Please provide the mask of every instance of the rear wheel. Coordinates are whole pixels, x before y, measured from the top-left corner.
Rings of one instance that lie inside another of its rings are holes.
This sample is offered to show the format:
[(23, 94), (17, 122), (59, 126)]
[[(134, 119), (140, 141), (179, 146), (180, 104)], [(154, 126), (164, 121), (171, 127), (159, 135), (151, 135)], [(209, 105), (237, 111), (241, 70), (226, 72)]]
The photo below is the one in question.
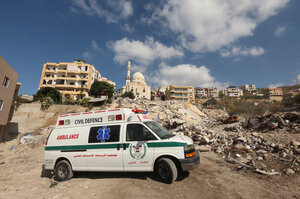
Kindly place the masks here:
[(164, 182), (167, 183), (171, 184), (176, 180), (178, 173), (176, 166), (172, 160), (167, 158), (160, 158), (162, 159), (158, 160), (155, 171), (157, 176)]
[(71, 166), (69, 162), (65, 160), (62, 160), (58, 162), (55, 168), (55, 179), (58, 181), (63, 181), (71, 179), (73, 176), (73, 172)]

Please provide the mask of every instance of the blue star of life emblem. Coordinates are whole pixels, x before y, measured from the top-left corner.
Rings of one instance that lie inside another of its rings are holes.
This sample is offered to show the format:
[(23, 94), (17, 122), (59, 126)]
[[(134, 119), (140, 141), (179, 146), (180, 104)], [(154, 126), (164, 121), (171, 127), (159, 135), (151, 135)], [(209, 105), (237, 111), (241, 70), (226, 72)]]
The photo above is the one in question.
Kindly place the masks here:
[(109, 133), (111, 132), (110, 128), (108, 128), (105, 126), (103, 126), (102, 129), (100, 127), (97, 132), (98, 134), (96, 138), (98, 139), (96, 140), (101, 140), (101, 142), (104, 142), (110, 138), (110, 134)]

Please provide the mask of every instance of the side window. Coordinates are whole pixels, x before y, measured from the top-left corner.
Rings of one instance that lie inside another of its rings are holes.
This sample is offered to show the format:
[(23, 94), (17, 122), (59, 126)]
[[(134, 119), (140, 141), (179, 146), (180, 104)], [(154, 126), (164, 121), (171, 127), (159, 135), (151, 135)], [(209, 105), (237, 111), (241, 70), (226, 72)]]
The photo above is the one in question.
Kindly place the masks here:
[(152, 140), (156, 140), (156, 137), (144, 126), (140, 124), (129, 124), (127, 125), (126, 134), (126, 141), (139, 141)]
[(9, 85), (10, 79), (6, 76), (4, 77), (3, 86), (8, 87)]
[(88, 142), (91, 143), (99, 143), (114, 142), (118, 142), (120, 139), (120, 125), (116, 125), (112, 126), (103, 126), (91, 127), (89, 134), (89, 138)]
[[(0, 111), (2, 111), (3, 105), (3, 100), (0, 100)], [(1, 131), (0, 130), (0, 132), (1, 132)]]

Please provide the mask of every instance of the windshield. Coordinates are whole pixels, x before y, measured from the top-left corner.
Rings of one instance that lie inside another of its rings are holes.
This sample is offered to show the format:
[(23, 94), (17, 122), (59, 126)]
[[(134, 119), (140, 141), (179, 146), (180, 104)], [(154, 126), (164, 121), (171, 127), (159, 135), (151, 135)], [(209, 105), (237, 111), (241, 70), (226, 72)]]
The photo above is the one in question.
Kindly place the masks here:
[(155, 122), (144, 122), (144, 124), (145, 124), (158, 136), (162, 139), (166, 139), (175, 136), (171, 134), (165, 129), (157, 123)]

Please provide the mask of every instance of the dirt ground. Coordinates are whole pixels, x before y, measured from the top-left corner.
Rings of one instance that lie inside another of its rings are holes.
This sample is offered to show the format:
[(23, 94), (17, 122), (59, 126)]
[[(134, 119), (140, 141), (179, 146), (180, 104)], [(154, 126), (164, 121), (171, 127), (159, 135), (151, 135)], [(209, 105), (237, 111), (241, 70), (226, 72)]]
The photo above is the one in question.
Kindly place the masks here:
[[(254, 173), (233, 170), (229, 164), (212, 152), (201, 153), (201, 161), (200, 166), (196, 169), (191, 171), (171, 185), (162, 183), (151, 173), (76, 173), (74, 177), (70, 181), (56, 183), (52, 178), (41, 176), (43, 159), (43, 152), (44, 148), (43, 144), (30, 144), (18, 145), (18, 139), (0, 144), (0, 198), (73, 198), (175, 198), (275, 198), (300, 198), (300, 175), (297, 173), (291, 176), (265, 176)], [(14, 146), (13, 150), (10, 149)]]

